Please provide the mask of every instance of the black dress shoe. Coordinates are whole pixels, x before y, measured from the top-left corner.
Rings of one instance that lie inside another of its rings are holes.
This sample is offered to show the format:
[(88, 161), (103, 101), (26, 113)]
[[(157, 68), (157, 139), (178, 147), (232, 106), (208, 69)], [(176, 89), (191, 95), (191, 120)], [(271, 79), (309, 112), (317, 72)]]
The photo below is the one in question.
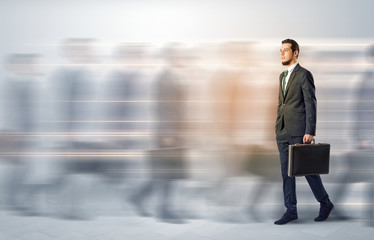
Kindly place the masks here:
[(296, 215), (291, 215), (287, 213), (285, 213), (280, 219), (274, 222), (274, 224), (278, 225), (282, 225), (287, 224), (287, 223), (292, 221), (298, 219), (298, 216)]
[(321, 222), (327, 220), (331, 212), (334, 207), (334, 205), (330, 202), (329, 204), (325, 206), (321, 206), (319, 214), (319, 216), (314, 219), (314, 221), (319, 222)]

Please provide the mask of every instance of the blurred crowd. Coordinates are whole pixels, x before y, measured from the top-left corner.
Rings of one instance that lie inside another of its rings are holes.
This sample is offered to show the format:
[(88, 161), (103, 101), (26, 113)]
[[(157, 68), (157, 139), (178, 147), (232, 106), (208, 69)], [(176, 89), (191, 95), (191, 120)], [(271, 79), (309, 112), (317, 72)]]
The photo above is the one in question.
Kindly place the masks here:
[[(16, 53), (5, 56), (0, 83), (1, 98), (0, 119), (0, 163), (1, 169), (0, 208), (20, 214), (75, 219), (90, 219), (101, 214), (96, 205), (111, 207), (117, 204), (124, 215), (130, 210), (137, 215), (154, 217), (165, 222), (182, 223), (191, 218), (223, 219), (229, 221), (263, 221), (264, 212), (280, 208), (280, 166), (275, 141), (274, 125), (278, 94), (278, 75), (282, 71), (277, 47), (254, 42), (236, 41), (213, 44), (188, 45), (183, 43), (171, 43), (161, 46), (144, 43), (125, 43), (112, 46), (112, 55), (103, 57), (99, 52), (99, 43), (96, 39), (70, 38), (57, 45), (61, 54), (60, 63), (52, 64), (41, 54)], [(349, 215), (350, 203), (361, 203), (363, 196), (355, 196), (354, 189), (358, 186), (365, 188), (365, 203), (359, 216), (374, 221), (374, 47), (362, 49), (301, 49), (302, 64), (312, 71), (316, 82), (318, 107), (317, 142), (328, 142), (332, 145), (330, 174), (325, 177), (332, 201), (341, 207), (340, 215)]]

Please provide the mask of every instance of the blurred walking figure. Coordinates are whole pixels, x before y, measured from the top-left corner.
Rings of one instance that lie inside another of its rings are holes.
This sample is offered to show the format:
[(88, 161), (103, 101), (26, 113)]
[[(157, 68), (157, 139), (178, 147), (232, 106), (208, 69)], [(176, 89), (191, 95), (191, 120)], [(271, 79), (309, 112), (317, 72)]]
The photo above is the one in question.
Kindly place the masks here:
[(1, 152), (7, 152), (11, 153), (1, 157), (10, 163), (10, 168), (5, 185), (5, 192), (6, 202), (9, 207), (13, 209), (22, 211), (27, 214), (31, 214), (31, 210), (33, 203), (29, 195), (31, 188), (25, 181), (30, 175), (31, 167), (31, 158), (26, 152), (31, 151), (36, 144), (36, 138), (31, 135), (36, 129), (40, 104), (40, 97), (42, 94), (42, 85), (40, 79), (40, 73), (39, 64), (40, 56), (36, 54), (13, 54), (7, 57), (6, 66), (7, 76), (1, 84), (3, 89), (2, 96), (4, 128), (0, 134), (1, 140), (0, 145)]
[(358, 148), (363, 149), (374, 149), (374, 121), (373, 123), (374, 115), (374, 65), (374, 44), (368, 49), (367, 56), (367, 60), (369, 64), (369, 68), (363, 75), (357, 91), (356, 112), (356, 117), (357, 119), (355, 127), (355, 132), (354, 136), (357, 138)]
[[(107, 183), (111, 183), (120, 186), (123, 182), (124, 178), (138, 180), (145, 176), (139, 173), (139, 169), (144, 169), (144, 159), (141, 157), (144, 152), (149, 149), (151, 144), (152, 116), (152, 77), (147, 62), (149, 58), (150, 45), (138, 43), (136, 44), (122, 44), (115, 49), (115, 68), (110, 72), (109, 76), (102, 84), (101, 102), (100, 120), (103, 120), (102, 129), (107, 135), (102, 140), (105, 151), (121, 151), (127, 153), (136, 153), (129, 157), (113, 158), (106, 156), (102, 171), (106, 177)], [(121, 200), (123, 200), (123, 191), (119, 191), (121, 195)], [(132, 193), (126, 192), (127, 196)]]
[[(94, 153), (98, 150), (98, 144), (85, 134), (90, 133), (94, 126), (92, 122), (95, 108), (95, 97), (96, 84), (94, 72), (89, 65), (95, 62), (93, 47), (94, 39), (68, 39), (62, 43), (62, 52), (67, 62), (55, 72), (50, 81), (52, 103), (53, 107), (54, 129), (64, 137), (55, 138), (55, 150), (62, 153), (66, 152), (72, 156), (63, 157), (61, 164), (58, 168), (61, 172), (52, 185), (61, 197), (59, 199), (62, 206), (58, 206), (58, 211), (63, 217), (70, 218), (85, 218), (89, 214), (83, 210), (85, 199), (89, 197), (90, 191), (90, 184), (91, 178), (88, 174), (96, 173), (99, 167), (100, 159), (97, 159)], [(78, 156), (80, 152), (94, 152), (86, 156)]]
[(147, 53), (149, 46), (140, 44), (123, 44), (117, 48), (116, 55), (116, 65), (118, 66), (105, 81), (102, 88), (105, 92), (103, 98), (103, 108), (101, 112), (101, 118), (105, 120), (103, 128), (107, 131), (112, 132), (128, 134), (133, 134), (131, 136), (112, 138), (108, 141), (117, 144), (122, 149), (142, 149), (149, 147), (150, 141), (139, 133), (149, 133), (151, 126), (151, 102), (152, 92), (151, 77), (149, 71), (145, 66), (147, 59)]
[[(52, 99), (54, 100), (55, 107), (54, 112), (56, 121), (55, 128), (64, 133), (73, 133), (76, 131), (89, 130), (90, 124), (86, 123), (92, 118), (92, 104), (89, 100), (94, 100), (95, 86), (95, 78), (94, 73), (88, 64), (94, 63), (93, 48), (94, 39), (67, 39), (62, 44), (62, 53), (66, 60), (66, 63), (56, 70), (52, 77), (50, 83)], [(65, 144), (67, 143), (71, 144), (71, 137)]]
[[(213, 150), (212, 155), (216, 168), (221, 174), (216, 177), (216, 183), (213, 185), (211, 195), (213, 202), (218, 205), (219, 209), (220, 215), (224, 212), (228, 212), (224, 218), (229, 221), (243, 221), (242, 209), (234, 209), (232, 195), (238, 178), (248, 174), (248, 170), (244, 168), (252, 144), (260, 144), (261, 140), (262, 129), (261, 122), (257, 120), (261, 115), (255, 97), (259, 93), (257, 85), (252, 76), (255, 66), (251, 60), (252, 56), (251, 48), (252, 44), (249, 42), (226, 42), (218, 47), (218, 53), (221, 60), (221, 65), (212, 74), (210, 83), (211, 103), (210, 146)], [(234, 206), (244, 204), (244, 202), (236, 202)], [(245, 199), (243, 195), (236, 199)], [(235, 194), (240, 194), (244, 192), (236, 191)], [(234, 213), (235, 210), (239, 212)]]
[(139, 211), (142, 215), (148, 215), (143, 202), (154, 193), (158, 195), (160, 199), (160, 206), (156, 211), (157, 216), (160, 220), (175, 223), (183, 223), (181, 216), (176, 213), (172, 199), (175, 196), (172, 194), (175, 189), (175, 181), (184, 177), (185, 172), (184, 165), (183, 133), (184, 99), (184, 91), (182, 83), (183, 79), (177, 71), (184, 66), (183, 49), (181, 45), (176, 43), (168, 45), (164, 52), (164, 57), (166, 64), (165, 68), (158, 74), (155, 84), (156, 117), (157, 121), (155, 141), (158, 149), (150, 151), (150, 165), (152, 173), (151, 179), (133, 196), (132, 201), (136, 204)]
[[(226, 42), (218, 47), (218, 53), (221, 60), (221, 65), (212, 73), (211, 80), (209, 84), (211, 103), (210, 144), (213, 149), (213, 153), (216, 163), (220, 168), (221, 175), (218, 179), (216, 187), (217, 194), (221, 193), (225, 182), (228, 178), (236, 176), (243, 173), (241, 168), (240, 157), (240, 150), (244, 144), (244, 142), (249, 143), (246, 137), (252, 135), (248, 130), (249, 126), (245, 123), (249, 123), (253, 117), (252, 112), (248, 110), (253, 106), (251, 103), (252, 93), (249, 70), (249, 42)], [(221, 199), (214, 196), (215, 200)]]
[(355, 114), (354, 118), (355, 118), (353, 129), (354, 142), (357, 143), (356, 150), (346, 155), (346, 171), (343, 175), (336, 193), (335, 197), (338, 201), (342, 201), (347, 191), (349, 184), (361, 182), (366, 183), (368, 187), (367, 197), (368, 201), (368, 206), (365, 210), (365, 216), (368, 220), (368, 225), (374, 227), (374, 45), (369, 47), (367, 54), (367, 60), (369, 64), (367, 71), (363, 73), (356, 92), (355, 106), (354, 110)]
[(232, 147), (238, 143), (238, 134), (243, 126), (243, 109), (246, 105), (250, 104), (249, 99), (251, 95), (251, 90), (247, 87), (249, 75), (248, 67), (249, 55), (249, 42), (228, 42), (223, 44), (219, 48), (219, 53), (223, 64), (212, 76), (211, 86), (213, 105), (213, 121), (214, 127), (213, 131), (216, 137), (215, 141), (222, 146), (230, 149), (227, 151), (233, 151)]

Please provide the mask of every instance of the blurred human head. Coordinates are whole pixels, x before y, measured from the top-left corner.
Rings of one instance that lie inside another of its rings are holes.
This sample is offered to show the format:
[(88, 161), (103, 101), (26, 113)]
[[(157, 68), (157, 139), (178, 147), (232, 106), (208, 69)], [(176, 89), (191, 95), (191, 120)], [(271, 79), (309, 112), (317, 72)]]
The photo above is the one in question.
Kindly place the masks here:
[(143, 43), (122, 43), (115, 49), (114, 56), (116, 61), (120, 64), (132, 65), (136, 66), (145, 64), (145, 62), (147, 59), (148, 53), (150, 46), (149, 44)]
[(232, 66), (246, 66), (251, 63), (250, 54), (250, 47), (251, 43), (250, 42), (242, 41), (233, 41), (231, 42), (227, 42), (222, 44), (221, 47), (222, 58), (224, 59), (226, 63)]
[(62, 53), (65, 58), (71, 63), (78, 64), (83, 64), (90, 63), (94, 62), (95, 58), (94, 49), (95, 40), (90, 38), (71, 38), (64, 40), (62, 44)]
[(169, 43), (163, 50), (163, 54), (162, 54), (164, 59), (169, 66), (180, 68), (184, 67), (186, 64), (186, 53), (185, 55), (186, 47), (181, 43), (176, 42), (174, 43)]
[(11, 54), (6, 57), (5, 62), (5, 68), (8, 73), (8, 74), (20, 76), (33, 76), (40, 75), (41, 73), (40, 60), (41, 56), (38, 54)]

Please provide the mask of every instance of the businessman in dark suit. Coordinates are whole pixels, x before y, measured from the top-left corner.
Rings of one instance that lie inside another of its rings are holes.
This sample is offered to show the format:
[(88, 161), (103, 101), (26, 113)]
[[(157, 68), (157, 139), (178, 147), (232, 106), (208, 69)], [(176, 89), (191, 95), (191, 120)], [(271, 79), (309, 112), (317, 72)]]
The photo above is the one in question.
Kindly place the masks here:
[[(281, 52), (282, 65), (286, 68), (284, 72), (280, 74), (279, 81), (279, 97), (275, 130), (276, 130), (276, 139), (280, 155), (282, 179), (283, 179), (283, 187), (284, 203), (287, 210), (283, 216), (278, 220), (273, 223), (280, 225), (285, 224), (298, 218), (297, 211), (296, 200), (295, 177), (289, 177), (287, 172), (288, 168), (288, 149), (289, 145), (300, 143), (310, 143), (314, 138), (316, 130), (316, 102), (314, 81), (311, 73), (307, 70), (299, 65), (297, 61), (299, 53), (299, 46), (296, 41), (289, 39), (282, 41)], [(320, 208), (319, 215), (313, 220), (318, 221), (325, 221), (329, 215), (334, 206), (331, 202), (319, 175), (305, 176), (315, 197), (320, 204)]]

